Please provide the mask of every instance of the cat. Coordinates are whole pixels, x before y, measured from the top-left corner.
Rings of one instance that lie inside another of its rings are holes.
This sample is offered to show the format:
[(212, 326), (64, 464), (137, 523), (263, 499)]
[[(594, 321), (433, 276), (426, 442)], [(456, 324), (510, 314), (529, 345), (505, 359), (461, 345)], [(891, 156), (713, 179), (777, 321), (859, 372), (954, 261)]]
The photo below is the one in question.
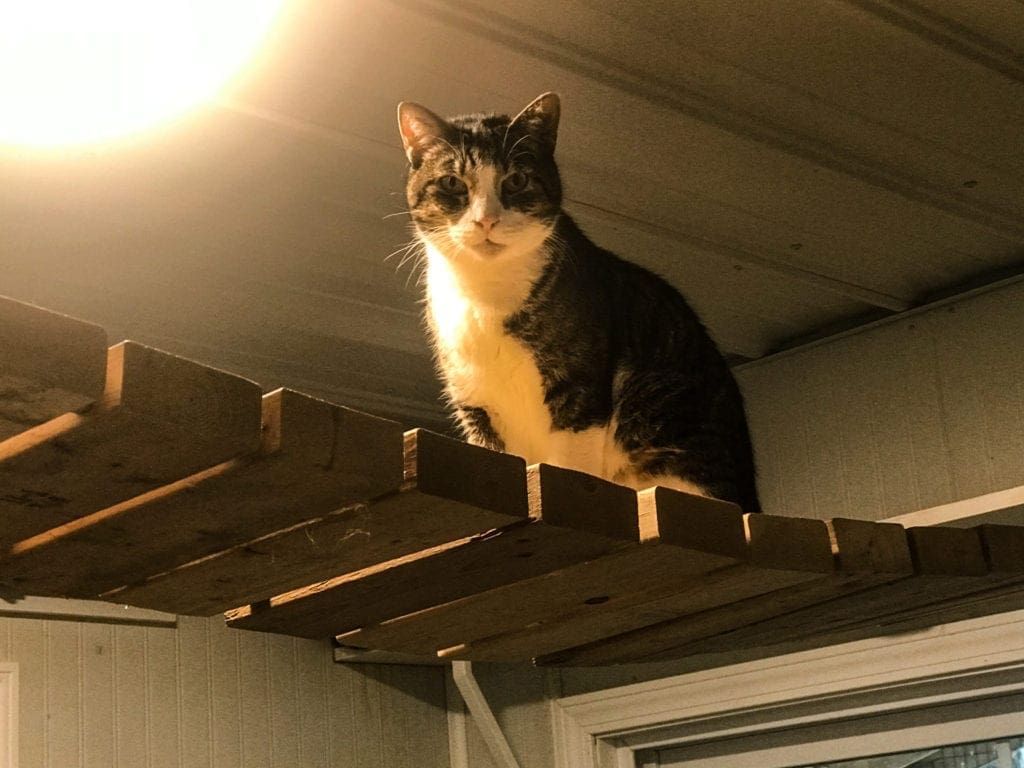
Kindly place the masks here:
[(419, 242), (425, 253), (426, 315), (445, 392), (468, 442), (523, 456), (528, 463), (542, 462), (591, 474), (638, 489), (658, 485), (734, 502), (747, 512), (759, 511), (752, 450), (741, 393), (722, 355), (682, 295), (660, 277), (595, 245), (562, 208), (562, 186), (554, 155), (561, 108), (558, 95), (545, 92), (515, 116), (474, 114), (445, 120), (417, 103), (398, 104), (399, 127), (408, 163), (407, 201)]

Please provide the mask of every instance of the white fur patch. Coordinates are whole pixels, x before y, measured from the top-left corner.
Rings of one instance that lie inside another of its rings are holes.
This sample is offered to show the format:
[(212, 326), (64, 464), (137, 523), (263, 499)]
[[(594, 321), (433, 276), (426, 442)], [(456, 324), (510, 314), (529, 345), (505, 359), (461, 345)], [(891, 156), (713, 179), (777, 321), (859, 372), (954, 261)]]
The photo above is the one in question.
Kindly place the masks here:
[[(447, 382), (448, 395), (457, 403), (487, 409), (493, 427), (503, 440), (507, 451), (523, 457), (529, 463), (544, 462), (610, 479), (628, 467), (628, 458), (614, 440), (614, 424), (594, 427), (578, 432), (553, 429), (551, 417), (544, 399), (543, 381), (532, 354), (526, 346), (505, 332), (503, 322), (509, 313), (472, 300), (468, 293), (478, 286), (474, 280), (468, 291), (464, 277), (445, 256), (428, 245), (428, 315)], [(517, 294), (523, 286), (510, 286)]]
[(544, 396), (543, 380), (529, 349), (504, 331), (504, 320), (521, 307), (548, 260), (544, 243), (553, 228), (523, 213), (501, 207), (498, 170), (484, 165), (464, 177), (470, 192), (470, 204), (461, 218), (446, 230), (423, 237), (427, 258), (427, 315), (452, 401), (465, 406), (484, 408), (508, 452), (524, 457), (529, 464), (542, 462), (587, 473), (640, 488), (655, 484), (700, 493), (697, 487), (676, 478), (650, 478), (638, 474), (614, 438), (616, 422), (579, 431), (554, 430)]

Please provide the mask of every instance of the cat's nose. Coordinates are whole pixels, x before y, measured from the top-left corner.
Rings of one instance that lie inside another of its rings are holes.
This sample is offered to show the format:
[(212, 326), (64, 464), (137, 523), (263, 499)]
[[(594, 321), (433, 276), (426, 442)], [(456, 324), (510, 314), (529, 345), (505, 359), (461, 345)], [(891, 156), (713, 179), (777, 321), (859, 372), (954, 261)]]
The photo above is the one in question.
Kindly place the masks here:
[(483, 213), (475, 218), (475, 222), (476, 226), (480, 227), (486, 232), (488, 232), (500, 221), (500, 216), (488, 213)]

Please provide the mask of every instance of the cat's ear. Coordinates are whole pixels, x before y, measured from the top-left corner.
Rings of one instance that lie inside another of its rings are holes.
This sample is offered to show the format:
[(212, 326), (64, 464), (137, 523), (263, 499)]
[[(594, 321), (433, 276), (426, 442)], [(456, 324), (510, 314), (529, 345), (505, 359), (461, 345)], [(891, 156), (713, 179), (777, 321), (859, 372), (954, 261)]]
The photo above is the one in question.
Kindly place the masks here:
[(405, 151), (410, 163), (414, 166), (418, 166), (422, 158), (422, 154), (429, 146), (442, 138), (447, 131), (449, 125), (443, 119), (421, 105), (408, 102), (403, 102), (398, 105), (398, 121)]
[(557, 139), (557, 132), (560, 115), (560, 99), (556, 93), (548, 92), (539, 96), (524, 109), (512, 120), (511, 125), (521, 127), (534, 136), (553, 150)]

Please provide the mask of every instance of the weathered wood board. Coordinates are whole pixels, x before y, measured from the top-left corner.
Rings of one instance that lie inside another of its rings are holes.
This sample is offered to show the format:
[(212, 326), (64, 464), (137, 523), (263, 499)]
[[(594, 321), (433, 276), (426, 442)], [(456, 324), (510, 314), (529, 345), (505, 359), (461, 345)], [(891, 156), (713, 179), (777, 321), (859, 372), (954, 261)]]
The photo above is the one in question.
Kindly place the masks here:
[(30, 594), (91, 598), (195, 560), (323, 516), (351, 505), (399, 490), (403, 472), (403, 435), (401, 426), (287, 390), (278, 390), (263, 397), (263, 432), (259, 450), (78, 519), (14, 545), (0, 563), (17, 587)]
[(84, 414), (68, 413), (0, 442), (0, 547), (5, 547), (204, 470), (232, 458), (256, 451), (260, 442), (261, 392), (256, 383), (128, 341), (108, 350), (105, 388), (101, 402)]
[(849, 598), (786, 615), (753, 627), (745, 627), (689, 648), (688, 653), (713, 652), (728, 644), (732, 647), (787, 645), (811, 637), (817, 641), (841, 642), (1016, 609), (1024, 609), (1024, 528), (1014, 526), (984, 525), (973, 529), (913, 528), (907, 531), (915, 554), (915, 576)]
[(659, 488), (637, 492), (583, 474), (543, 465), (526, 468), (523, 460), (380, 419), (286, 389), (263, 395), (253, 382), (130, 342), (107, 349), (103, 329), (0, 297), (0, 596), (25, 594), (102, 599), (175, 613), (209, 615), (225, 611), (231, 626), (315, 638), (340, 637), (346, 658), (425, 660), (450, 658), (582, 665), (664, 660), (689, 655), (824, 645), (1024, 607), (1024, 527), (910, 528), (876, 523), (743, 514), (731, 504)]
[(103, 329), (98, 326), (0, 296), (0, 441), (62, 414), (83, 411), (102, 398), (107, 360), (107, 336)]
[[(671, 621), (679, 631), (698, 638), (764, 616), (857, 592), (912, 573), (911, 556), (901, 527), (840, 520), (826, 532), (821, 522), (763, 515), (747, 517), (747, 552), (740, 564), (708, 574), (688, 589), (660, 598), (655, 595), (623, 608), (590, 615), (585, 613), (567, 614), (554, 621), (529, 626), (517, 632), (495, 636), (441, 652), (444, 657), (499, 661), (514, 660), (532, 651), (534, 657), (549, 655), (589, 642), (622, 635), (638, 641), (630, 653), (637, 653), (658, 634), (655, 628)], [(715, 510), (710, 501), (659, 490), (639, 492), (641, 500), (656, 505), (666, 527), (688, 525), (700, 533), (722, 529), (723, 510)], [(691, 507), (697, 501), (707, 505), (713, 514), (700, 517)], [(845, 552), (844, 557), (831, 557), (831, 553)], [(678, 534), (669, 540), (680, 541)]]
[(414, 552), (516, 523), (528, 518), (524, 461), (519, 458), (462, 443), (424, 430), (415, 430), (405, 433), (404, 479), (400, 490), (238, 545), (104, 595), (107, 599), (184, 614), (211, 615), (334, 576), (392, 560)]
[(370, 622), (378, 622), (546, 573), (568, 565), (600, 557), (639, 540), (639, 523), (631, 501), (633, 492), (579, 473), (538, 464), (527, 469), (529, 520), (506, 528), (432, 548), (271, 598), (263, 603), (228, 612), (229, 624), (238, 628), (289, 633), (307, 637), (330, 637)]
[[(420, 654), (449, 650), (450, 655), (469, 656), (476, 641), (512, 632), (540, 635), (542, 626), (584, 619), (588, 631), (607, 632), (607, 626), (593, 624), (591, 616), (615, 615), (618, 622), (628, 610), (633, 621), (653, 623), (665, 615), (646, 607), (653, 600), (675, 598), (679, 604), (701, 606), (709, 600), (734, 599), (832, 573), (833, 559), (825, 525), (818, 521), (743, 515), (734, 506), (661, 489), (641, 492), (645, 501), (640, 514), (641, 543), (588, 562), (343, 634), (338, 640), (346, 644)], [(752, 549), (763, 562), (746, 568), (753, 560), (745, 527), (765, 531), (765, 546)], [(774, 538), (787, 538), (799, 530), (790, 557), (780, 564)], [(520, 661), (535, 655), (518, 646), (506, 656), (502, 649), (489, 658)]]
[(1015, 561), (1016, 548), (1013, 536), (1002, 537), (991, 566), (977, 529), (911, 529), (905, 533), (900, 526), (859, 521), (832, 520), (833, 541), (837, 541), (841, 569), (878, 574), (867, 585), (855, 579), (849, 589), (803, 602), (797, 588), (695, 615), (677, 618), (633, 633), (627, 633), (580, 647), (542, 656), (537, 663), (555, 665), (587, 665), (664, 660), (693, 655), (731, 651), (744, 648), (797, 643), (806, 638), (833, 635), (852, 640), (876, 633), (887, 616), (901, 615), (1019, 581), (1024, 560)]

